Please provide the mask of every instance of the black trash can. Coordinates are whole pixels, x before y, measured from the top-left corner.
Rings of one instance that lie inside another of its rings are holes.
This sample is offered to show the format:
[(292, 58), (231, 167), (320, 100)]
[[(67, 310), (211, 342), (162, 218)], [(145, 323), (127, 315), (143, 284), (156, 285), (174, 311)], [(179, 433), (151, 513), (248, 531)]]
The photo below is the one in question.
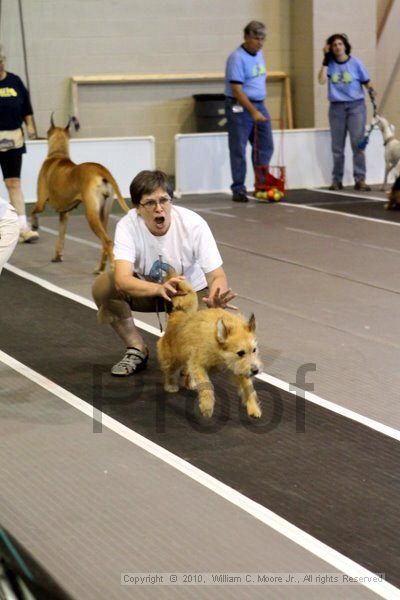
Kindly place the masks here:
[(227, 123), (225, 113), (225, 106), (224, 102), (225, 98), (224, 94), (195, 94), (193, 97), (195, 101), (195, 114), (197, 131), (201, 133), (204, 132), (216, 132), (227, 131)]

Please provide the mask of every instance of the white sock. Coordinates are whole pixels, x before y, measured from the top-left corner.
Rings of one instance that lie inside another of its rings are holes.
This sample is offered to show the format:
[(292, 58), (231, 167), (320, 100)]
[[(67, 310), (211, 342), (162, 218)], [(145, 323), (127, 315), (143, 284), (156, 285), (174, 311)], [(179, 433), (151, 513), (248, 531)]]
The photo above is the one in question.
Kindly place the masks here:
[(28, 225), (26, 215), (19, 215), (18, 218), (20, 230), (23, 230), (28, 228)]

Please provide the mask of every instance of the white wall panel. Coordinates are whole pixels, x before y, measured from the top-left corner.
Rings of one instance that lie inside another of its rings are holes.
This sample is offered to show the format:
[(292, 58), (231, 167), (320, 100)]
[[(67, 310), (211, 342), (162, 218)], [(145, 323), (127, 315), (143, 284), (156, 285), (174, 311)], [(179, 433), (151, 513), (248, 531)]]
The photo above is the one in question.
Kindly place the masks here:
[[(155, 146), (154, 137), (131, 138), (75, 139), (70, 140), (70, 152), (71, 158), (75, 163), (90, 162), (97, 162), (108, 168), (116, 180), (124, 197), (129, 199), (129, 186), (134, 176), (142, 169), (155, 169)], [(23, 190), (26, 202), (36, 202), (36, 187), (39, 170), (47, 154), (47, 141), (36, 140), (38, 141), (27, 142), (27, 152), (23, 158), (23, 164), (21, 177)], [(7, 198), (7, 194), (3, 181), (0, 185), (0, 195)]]
[[(177, 135), (175, 139), (176, 167), (176, 194), (198, 193), (229, 192), (231, 181), (227, 133)], [(331, 180), (332, 160), (330, 148), (330, 131), (326, 130), (304, 129), (306, 130), (294, 130), (274, 131), (275, 151), (270, 164), (286, 166), (286, 188), (290, 189), (329, 185)], [(369, 183), (378, 183), (383, 181), (384, 163), (382, 136), (378, 130), (373, 130), (366, 150), (367, 168), (367, 179)], [(346, 185), (353, 183), (352, 170), (352, 155), (349, 141), (347, 141), (346, 149), (345, 172), (343, 182)], [(247, 161), (247, 173), (246, 184), (248, 189), (253, 190), (254, 178), (251, 162), (251, 150), (248, 144)]]

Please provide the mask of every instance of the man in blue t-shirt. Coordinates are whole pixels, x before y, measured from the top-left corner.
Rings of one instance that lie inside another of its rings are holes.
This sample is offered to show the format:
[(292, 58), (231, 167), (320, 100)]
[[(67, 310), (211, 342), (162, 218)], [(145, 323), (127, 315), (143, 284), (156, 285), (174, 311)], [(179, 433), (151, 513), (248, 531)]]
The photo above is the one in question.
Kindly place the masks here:
[(264, 100), (267, 94), (266, 83), (266, 67), (262, 51), (266, 35), (266, 29), (263, 23), (256, 21), (251, 21), (244, 29), (244, 43), (229, 56), (226, 64), (225, 79), (225, 107), (228, 125), (228, 134), (231, 170), (233, 182), (231, 186), (233, 195), (232, 200), (238, 202), (248, 202), (245, 183), (246, 171), (246, 148), (248, 140), (253, 146), (252, 158), (253, 166), (260, 165), (269, 165), (273, 150), (273, 141), (271, 123), (269, 114), (264, 104)]

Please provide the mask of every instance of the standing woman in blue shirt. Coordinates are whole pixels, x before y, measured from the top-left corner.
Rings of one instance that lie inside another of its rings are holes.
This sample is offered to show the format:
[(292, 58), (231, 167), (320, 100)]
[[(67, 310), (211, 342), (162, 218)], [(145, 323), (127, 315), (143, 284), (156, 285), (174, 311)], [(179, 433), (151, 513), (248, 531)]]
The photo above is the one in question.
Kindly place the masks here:
[(366, 166), (364, 150), (358, 147), (365, 134), (366, 116), (366, 107), (363, 85), (374, 99), (375, 93), (368, 73), (362, 62), (357, 58), (351, 55), (351, 47), (346, 34), (333, 34), (327, 40), (323, 49), (324, 55), (322, 66), (318, 74), (318, 80), (320, 84), (325, 84), (328, 80), (328, 98), (330, 102), (329, 115), (331, 134), (333, 160), (332, 183), (329, 190), (342, 190), (342, 181), (344, 169), (344, 152), (347, 133), (349, 133), (353, 155), (354, 190), (363, 191), (370, 191), (371, 189), (366, 183)]
[(246, 171), (246, 147), (249, 140), (253, 147), (252, 158), (253, 166), (262, 165), (269, 165), (273, 150), (273, 140), (270, 116), (264, 104), (265, 98), (267, 94), (266, 81), (267, 72), (262, 50), (266, 35), (266, 29), (263, 23), (256, 21), (251, 21), (244, 29), (244, 43), (228, 57), (225, 74), (225, 108), (228, 126), (228, 134), (231, 170), (233, 182), (231, 188), (233, 194), (232, 200), (238, 202), (248, 202), (245, 183)]
[(24, 122), (30, 139), (34, 139), (36, 135), (33, 119), (33, 112), (28, 91), (20, 78), (16, 75), (5, 70), (5, 54), (2, 46), (0, 44), (0, 165), (11, 203), (16, 210), (20, 227), (19, 242), (29, 243), (37, 240), (39, 236), (37, 232), (31, 230), (27, 222), (24, 199), (22, 193), (20, 176), (22, 164), (22, 156), (26, 151), (25, 143), (21, 124)]

